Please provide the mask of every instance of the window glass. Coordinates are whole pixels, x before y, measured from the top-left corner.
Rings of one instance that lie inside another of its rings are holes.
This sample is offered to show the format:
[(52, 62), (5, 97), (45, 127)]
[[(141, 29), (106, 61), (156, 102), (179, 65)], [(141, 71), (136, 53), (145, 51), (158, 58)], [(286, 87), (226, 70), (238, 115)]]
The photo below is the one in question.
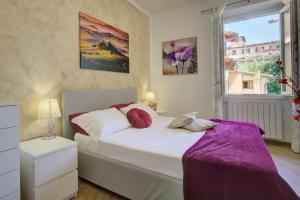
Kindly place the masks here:
[[(236, 22), (228, 23), (224, 25), (225, 37), (225, 59), (226, 61), (224, 66), (225, 70), (225, 93), (230, 94), (281, 94), (282, 89), (280, 84), (278, 82), (281, 76), (280, 71), (275, 61), (281, 60), (281, 30), (280, 14), (274, 14), (272, 15), (264, 16)], [(289, 26), (285, 26), (285, 29), (289, 29)], [(230, 36), (230, 40), (226, 39)], [(289, 48), (287, 47), (282, 47), (283, 48)]]

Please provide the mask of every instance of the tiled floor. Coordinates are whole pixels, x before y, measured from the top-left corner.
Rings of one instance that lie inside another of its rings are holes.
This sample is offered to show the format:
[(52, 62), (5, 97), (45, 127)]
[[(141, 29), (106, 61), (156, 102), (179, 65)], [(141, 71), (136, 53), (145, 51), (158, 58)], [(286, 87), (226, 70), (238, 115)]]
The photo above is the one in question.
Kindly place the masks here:
[[(300, 197), (300, 154), (293, 153), (289, 147), (285, 145), (268, 144), (269, 151), (272, 155), (280, 174), (291, 186), (297, 193)], [(117, 195), (100, 187), (80, 179), (79, 182), (79, 189), (77, 197), (72, 200), (121, 200), (126, 199)]]

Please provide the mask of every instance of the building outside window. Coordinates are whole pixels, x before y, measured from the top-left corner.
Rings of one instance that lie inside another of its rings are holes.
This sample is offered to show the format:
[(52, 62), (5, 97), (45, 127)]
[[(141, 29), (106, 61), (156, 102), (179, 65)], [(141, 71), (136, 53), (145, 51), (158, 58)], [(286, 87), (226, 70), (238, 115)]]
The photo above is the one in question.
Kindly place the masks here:
[[(283, 90), (278, 82), (281, 76), (280, 71), (276, 65), (276, 61), (281, 60), (284, 55), (286, 61), (285, 65), (287, 74), (290, 74), (291, 68), (290, 59), (291, 55), (287, 53), (281, 56), (282, 48), (284, 48), (286, 52), (290, 52), (290, 39), (288, 38), (290, 34), (289, 21), (289, 17), (285, 16), (285, 30), (284, 30), (286, 37), (284, 41), (282, 41), (281, 31), (280, 14), (265, 15), (263, 16), (235, 22), (225, 23), (224, 27), (225, 33), (231, 33), (237, 36), (235, 40), (226, 41), (225, 57), (226, 63), (230, 63), (230, 67), (225, 65), (225, 94), (281, 94)], [(285, 92), (289, 93), (292, 91), (287, 91)], [(282, 43), (285, 46), (281, 46)]]
[(243, 89), (253, 89), (253, 80), (247, 80), (242, 82), (243, 84)]

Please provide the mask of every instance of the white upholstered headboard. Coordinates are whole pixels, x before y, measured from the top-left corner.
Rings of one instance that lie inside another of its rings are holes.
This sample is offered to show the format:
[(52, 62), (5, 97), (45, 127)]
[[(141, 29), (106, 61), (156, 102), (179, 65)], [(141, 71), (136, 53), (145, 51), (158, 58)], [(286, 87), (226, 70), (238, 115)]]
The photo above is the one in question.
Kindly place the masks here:
[(109, 108), (111, 105), (116, 104), (132, 102), (137, 102), (137, 93), (136, 89), (132, 88), (127, 89), (101, 90), (76, 90), (64, 91), (62, 97), (62, 116), (63, 136), (69, 139), (74, 139), (74, 131), (70, 123), (69, 119), (69, 115), (72, 114), (82, 112), (87, 112), (96, 110)]

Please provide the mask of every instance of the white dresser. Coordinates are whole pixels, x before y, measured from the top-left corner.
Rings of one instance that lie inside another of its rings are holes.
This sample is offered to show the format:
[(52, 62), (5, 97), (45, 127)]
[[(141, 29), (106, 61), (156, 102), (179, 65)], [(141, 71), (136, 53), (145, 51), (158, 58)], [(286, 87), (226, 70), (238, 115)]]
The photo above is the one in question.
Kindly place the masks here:
[(21, 159), (21, 190), (22, 200), (59, 200), (68, 199), (76, 195), (78, 188), (77, 156), (77, 146), (76, 142), (61, 137), (57, 137), (50, 140), (43, 140), (39, 138), (26, 141), (20, 143)]
[(17, 102), (8, 102), (2, 103), (0, 101), (0, 200), (20, 200), (20, 165), (19, 142), (19, 110)]

